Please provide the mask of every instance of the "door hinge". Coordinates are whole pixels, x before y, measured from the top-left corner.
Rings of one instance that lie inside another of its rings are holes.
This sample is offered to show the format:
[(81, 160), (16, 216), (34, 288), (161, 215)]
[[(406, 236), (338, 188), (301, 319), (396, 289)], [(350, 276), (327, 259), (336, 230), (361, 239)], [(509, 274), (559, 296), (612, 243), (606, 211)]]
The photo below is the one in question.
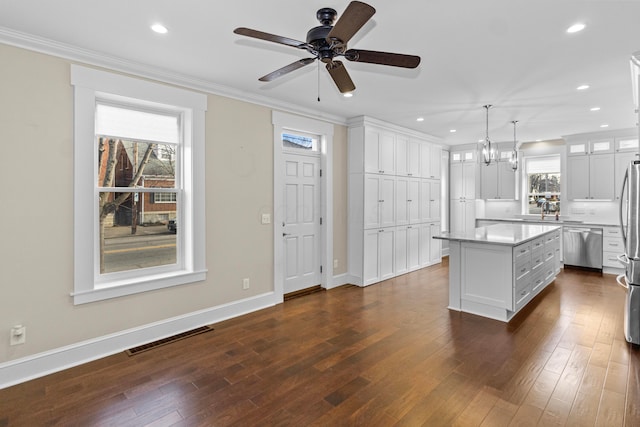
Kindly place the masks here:
[(320, 272), (322, 275), (323, 269), (322, 264), (320, 267)]
[(319, 176), (322, 177), (322, 169), (320, 169), (319, 172)]
[(320, 219), (320, 225), (322, 225), (323, 221), (321, 216)]

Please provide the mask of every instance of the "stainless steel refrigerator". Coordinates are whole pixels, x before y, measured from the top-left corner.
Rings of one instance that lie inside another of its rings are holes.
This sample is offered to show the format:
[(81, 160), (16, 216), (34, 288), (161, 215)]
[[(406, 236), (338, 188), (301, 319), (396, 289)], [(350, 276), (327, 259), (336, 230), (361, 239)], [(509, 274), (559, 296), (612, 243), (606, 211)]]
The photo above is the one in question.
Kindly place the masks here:
[(618, 283), (627, 289), (624, 311), (624, 330), (626, 341), (640, 346), (640, 160), (634, 160), (630, 164), (625, 175), (620, 202), (620, 221), (625, 249), (625, 253), (617, 257), (625, 267), (625, 273), (617, 278)]

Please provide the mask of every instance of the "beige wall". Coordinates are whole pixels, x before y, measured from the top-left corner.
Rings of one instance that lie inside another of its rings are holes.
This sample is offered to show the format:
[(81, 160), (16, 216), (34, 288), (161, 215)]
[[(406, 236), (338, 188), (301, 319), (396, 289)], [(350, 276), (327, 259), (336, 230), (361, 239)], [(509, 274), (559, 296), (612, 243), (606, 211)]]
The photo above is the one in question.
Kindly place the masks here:
[[(206, 124), (206, 190), (207, 280), (203, 282), (77, 306), (73, 305), (70, 293), (73, 288), (73, 191), (72, 88), (69, 82), (69, 61), (0, 44), (0, 139), (3, 149), (0, 176), (4, 191), (0, 222), (0, 363), (116, 332), (264, 293), (273, 290), (273, 232), (271, 226), (260, 225), (260, 213), (272, 213), (273, 193), (273, 134), (270, 108), (209, 94)], [(347, 260), (346, 223), (346, 154), (347, 132), (344, 126), (335, 125), (334, 148), (334, 256), (340, 262), (336, 274), (346, 271)], [(8, 345), (10, 327), (18, 323), (27, 325), (27, 344), (12, 347)], [(242, 277), (251, 277), (251, 290), (242, 290)]]

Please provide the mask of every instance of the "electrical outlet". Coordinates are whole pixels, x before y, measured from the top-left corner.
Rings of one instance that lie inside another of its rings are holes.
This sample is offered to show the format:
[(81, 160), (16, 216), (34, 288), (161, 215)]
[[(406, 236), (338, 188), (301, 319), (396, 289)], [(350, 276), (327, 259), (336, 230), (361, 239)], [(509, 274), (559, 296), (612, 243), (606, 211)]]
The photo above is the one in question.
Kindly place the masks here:
[(26, 327), (22, 325), (16, 325), (11, 328), (10, 337), (10, 346), (16, 345), (23, 344), (26, 342)]
[(250, 288), (250, 279), (248, 278), (244, 278), (243, 281), (243, 289), (245, 290)]
[(338, 268), (339, 263), (338, 259), (334, 259), (333, 264), (333, 268)]
[(264, 224), (269, 224), (271, 223), (271, 219), (270, 214), (266, 213), (263, 213), (261, 216), (261, 223)]

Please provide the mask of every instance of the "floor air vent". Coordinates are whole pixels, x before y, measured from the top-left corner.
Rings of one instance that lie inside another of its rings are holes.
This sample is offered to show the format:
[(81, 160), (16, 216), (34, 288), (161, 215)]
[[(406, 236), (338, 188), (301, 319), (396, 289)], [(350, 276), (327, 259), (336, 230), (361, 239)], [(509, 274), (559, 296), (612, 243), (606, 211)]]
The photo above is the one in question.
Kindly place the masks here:
[(204, 326), (195, 329), (178, 334), (162, 339), (139, 346), (126, 350), (125, 353), (130, 356), (132, 356), (158, 347), (178, 341), (183, 339), (214, 330), (214, 328), (210, 326)]

